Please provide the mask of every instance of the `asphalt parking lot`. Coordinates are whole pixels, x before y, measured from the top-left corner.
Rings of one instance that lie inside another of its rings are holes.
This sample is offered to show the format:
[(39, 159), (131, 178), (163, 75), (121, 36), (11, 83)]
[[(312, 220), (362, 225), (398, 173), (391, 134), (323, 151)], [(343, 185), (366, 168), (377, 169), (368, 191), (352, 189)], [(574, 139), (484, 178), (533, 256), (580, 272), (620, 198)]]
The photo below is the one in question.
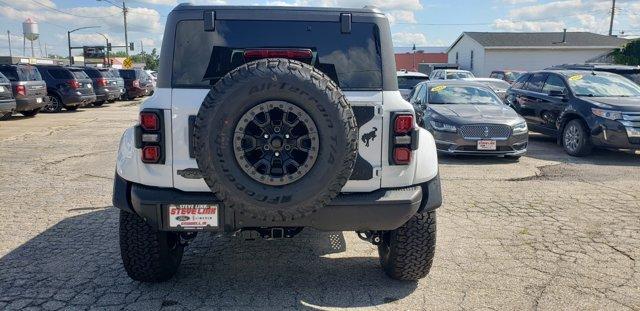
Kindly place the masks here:
[(136, 121), (138, 107), (132, 102), (120, 102), (100, 108), (88, 108), (73, 113), (41, 114), (33, 118), (15, 117), (0, 123), (0, 295), (0, 309), (78, 309), (91, 307), (101, 309), (334, 309), (344, 308), (387, 309), (540, 309), (619, 310), (640, 308), (640, 155), (614, 151), (597, 151), (588, 158), (570, 158), (551, 139), (532, 135), (529, 154), (518, 162), (500, 158), (442, 157), (440, 163), (445, 203), (438, 213), (438, 242), (434, 265), (429, 276), (417, 283), (392, 282), (378, 267), (377, 249), (358, 239), (353, 232), (329, 233), (307, 230), (293, 240), (247, 241), (201, 233), (188, 249), (177, 277), (166, 283), (149, 285), (134, 282), (127, 277), (120, 263), (117, 230), (118, 211), (111, 206), (111, 190), (118, 141), (123, 130)]

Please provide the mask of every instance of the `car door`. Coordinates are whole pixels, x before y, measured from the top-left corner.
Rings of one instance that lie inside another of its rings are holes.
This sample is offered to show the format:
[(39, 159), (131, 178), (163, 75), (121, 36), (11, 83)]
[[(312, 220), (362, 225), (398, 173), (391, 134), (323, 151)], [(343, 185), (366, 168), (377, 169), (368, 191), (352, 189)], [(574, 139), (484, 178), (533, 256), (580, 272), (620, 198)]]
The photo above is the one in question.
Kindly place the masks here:
[(520, 108), (519, 112), (526, 120), (530, 127), (535, 128), (540, 127), (541, 123), (540, 114), (542, 101), (541, 94), (544, 83), (547, 77), (547, 73), (536, 73), (531, 75), (531, 76), (525, 84), (517, 99)]
[[(547, 78), (543, 87), (541, 96), (542, 100), (539, 102), (540, 112), (540, 125), (550, 132), (555, 132), (557, 129), (556, 124), (559, 116), (566, 108), (568, 104), (566, 97), (568, 90), (563, 78), (556, 74), (550, 73)], [(551, 92), (561, 92), (564, 96), (555, 95), (559, 93), (555, 93), (552, 97)]]

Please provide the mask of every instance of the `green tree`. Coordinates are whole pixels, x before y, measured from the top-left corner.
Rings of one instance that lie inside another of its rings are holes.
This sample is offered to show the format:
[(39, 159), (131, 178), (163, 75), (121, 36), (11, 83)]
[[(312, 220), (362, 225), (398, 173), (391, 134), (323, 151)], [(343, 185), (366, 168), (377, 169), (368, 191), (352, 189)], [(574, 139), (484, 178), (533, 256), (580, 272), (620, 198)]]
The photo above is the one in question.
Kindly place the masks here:
[[(153, 48), (151, 53), (142, 52), (134, 55), (130, 55), (130, 56), (134, 63), (145, 63), (145, 69), (157, 71), (159, 64), (159, 55), (156, 48)], [(126, 52), (122, 51), (118, 51), (110, 53), (110, 57), (127, 57)]]
[(617, 49), (612, 52), (612, 56), (617, 64), (631, 65), (633, 66), (640, 65), (640, 38), (630, 42), (621, 48)]

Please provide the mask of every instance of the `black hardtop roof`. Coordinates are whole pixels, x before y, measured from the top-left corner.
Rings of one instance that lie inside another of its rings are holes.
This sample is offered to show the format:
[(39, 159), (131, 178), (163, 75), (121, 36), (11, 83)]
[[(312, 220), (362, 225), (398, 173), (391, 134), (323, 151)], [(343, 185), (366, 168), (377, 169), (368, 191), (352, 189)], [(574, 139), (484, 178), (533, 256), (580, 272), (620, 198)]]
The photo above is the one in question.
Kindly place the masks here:
[(245, 6), (223, 5), (196, 5), (188, 3), (181, 3), (172, 10), (175, 11), (198, 10), (212, 10), (216, 11), (221, 10), (245, 10), (250, 12), (261, 11), (293, 11), (291, 12), (309, 11), (333, 13), (345, 13), (378, 14), (383, 14), (378, 8), (368, 6), (361, 8), (347, 8), (325, 7), (315, 7), (293, 6)]

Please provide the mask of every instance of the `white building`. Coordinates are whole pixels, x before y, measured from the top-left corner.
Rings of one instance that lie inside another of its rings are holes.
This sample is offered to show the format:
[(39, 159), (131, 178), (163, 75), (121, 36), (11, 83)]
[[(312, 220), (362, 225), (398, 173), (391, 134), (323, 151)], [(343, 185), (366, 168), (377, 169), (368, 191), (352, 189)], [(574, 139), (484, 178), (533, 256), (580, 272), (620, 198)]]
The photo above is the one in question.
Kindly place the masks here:
[(472, 71), (476, 76), (486, 77), (494, 70), (522, 70), (527, 71), (540, 70), (554, 65), (572, 63), (583, 63), (600, 57), (625, 44), (628, 40), (615, 37), (586, 32), (547, 32), (525, 33), (503, 32), (463, 32), (447, 50), (449, 63), (458, 63), (462, 69)]

